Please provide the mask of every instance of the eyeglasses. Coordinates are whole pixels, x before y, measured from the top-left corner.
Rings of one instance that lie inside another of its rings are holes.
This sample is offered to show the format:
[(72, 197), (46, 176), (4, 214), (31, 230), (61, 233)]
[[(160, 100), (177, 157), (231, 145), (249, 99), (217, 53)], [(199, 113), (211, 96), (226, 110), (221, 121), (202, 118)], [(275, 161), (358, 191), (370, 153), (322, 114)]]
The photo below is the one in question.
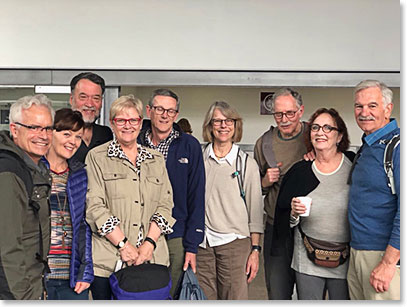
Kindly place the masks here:
[(229, 119), (212, 119), (211, 122), (213, 126), (221, 126), (224, 122), (227, 126), (231, 126), (235, 123), (235, 119), (231, 119), (227, 118)]
[(293, 118), (298, 111), (298, 110), (294, 111), (280, 112), (275, 112), (271, 114), (273, 115), (278, 119), (282, 119), (284, 115), (288, 118)]
[(321, 126), (317, 124), (312, 124), (310, 127), (311, 131), (314, 132), (318, 132), (322, 127), (322, 131), (326, 133), (330, 133), (333, 130), (339, 131), (339, 129), (326, 124), (322, 126)]
[(159, 115), (163, 115), (166, 111), (169, 117), (175, 117), (175, 116), (178, 112), (177, 110), (173, 109), (166, 109), (160, 106), (152, 106), (152, 107), (155, 111), (155, 113)]
[(17, 124), (28, 129), (32, 132), (35, 133), (39, 133), (45, 130), (46, 133), (49, 134), (54, 130), (53, 126), (49, 126), (43, 127), (35, 125), (27, 125), (17, 122), (14, 123)]
[(132, 126), (138, 126), (141, 122), (142, 118), (140, 117), (138, 118), (132, 118), (128, 119), (120, 118), (114, 118), (113, 121), (115, 122), (116, 126), (123, 126), (127, 123), (128, 123)]

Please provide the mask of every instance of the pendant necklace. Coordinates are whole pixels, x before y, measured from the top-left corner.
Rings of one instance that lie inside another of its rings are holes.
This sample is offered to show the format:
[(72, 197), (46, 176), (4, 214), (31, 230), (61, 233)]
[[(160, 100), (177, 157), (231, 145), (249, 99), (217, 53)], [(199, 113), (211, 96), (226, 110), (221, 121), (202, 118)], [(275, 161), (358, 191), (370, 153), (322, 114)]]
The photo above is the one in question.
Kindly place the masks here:
[(65, 209), (66, 211), (67, 199), (67, 195), (65, 195), (64, 204), (63, 203), (63, 208), (61, 208), (61, 204), (60, 200), (59, 195), (60, 194), (56, 193), (58, 203), (59, 211), (59, 220), (61, 223), (63, 232), (62, 237), (62, 249), (65, 250), (65, 238), (67, 237), (66, 222), (64, 215)]

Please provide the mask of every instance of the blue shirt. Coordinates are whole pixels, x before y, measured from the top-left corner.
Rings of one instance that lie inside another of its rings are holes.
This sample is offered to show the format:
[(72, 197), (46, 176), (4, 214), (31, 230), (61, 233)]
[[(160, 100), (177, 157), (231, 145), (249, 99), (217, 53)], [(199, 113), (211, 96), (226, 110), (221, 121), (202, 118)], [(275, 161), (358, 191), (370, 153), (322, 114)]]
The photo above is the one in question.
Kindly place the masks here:
[(384, 141), (389, 140), (395, 135), (400, 133), (396, 120), (392, 119), (387, 125), (369, 135), (362, 135), (363, 146), (360, 156), (356, 163), (352, 176), (352, 183), (350, 189), (348, 215), (350, 224), (351, 236), (350, 246), (358, 250), (385, 250), (388, 245), (400, 250), (400, 145), (395, 148), (393, 154), (393, 168), (396, 191), (396, 195), (393, 195), (389, 186), (383, 163), (384, 157), (384, 152), (386, 145)]

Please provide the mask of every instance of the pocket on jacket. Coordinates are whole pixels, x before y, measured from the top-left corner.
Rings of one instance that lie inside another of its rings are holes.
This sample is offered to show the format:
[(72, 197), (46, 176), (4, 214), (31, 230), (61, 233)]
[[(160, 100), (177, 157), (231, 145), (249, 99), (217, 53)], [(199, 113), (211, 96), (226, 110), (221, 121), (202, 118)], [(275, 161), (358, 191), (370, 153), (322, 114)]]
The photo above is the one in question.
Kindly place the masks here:
[(101, 174), (105, 183), (106, 192), (109, 199), (116, 198), (125, 197), (128, 192), (129, 186), (128, 178), (127, 180), (128, 175), (127, 173), (113, 172), (106, 172)]
[(126, 173), (110, 172), (104, 172), (106, 173), (102, 173), (103, 178), (105, 181), (109, 181), (114, 180), (123, 179), (127, 178), (127, 174)]

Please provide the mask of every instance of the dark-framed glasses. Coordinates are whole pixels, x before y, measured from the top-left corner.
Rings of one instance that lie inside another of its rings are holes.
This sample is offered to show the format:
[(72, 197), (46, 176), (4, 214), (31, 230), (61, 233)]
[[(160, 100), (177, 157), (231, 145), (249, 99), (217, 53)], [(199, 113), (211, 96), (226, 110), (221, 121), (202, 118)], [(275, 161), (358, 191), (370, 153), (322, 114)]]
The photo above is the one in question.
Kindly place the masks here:
[(19, 125), (28, 129), (32, 132), (35, 133), (39, 133), (43, 131), (44, 131), (48, 134), (52, 133), (53, 129), (54, 130), (53, 126), (48, 126), (44, 127), (36, 125), (26, 125), (19, 122), (15, 122), (15, 124)]
[(275, 112), (271, 114), (275, 116), (275, 118), (280, 119), (282, 119), (284, 115), (288, 118), (293, 118), (298, 111), (299, 109), (295, 111), (290, 111), (292, 110), (285, 112)]
[(138, 126), (141, 122), (142, 118), (140, 117), (138, 118), (131, 118), (127, 119), (123, 118), (114, 118), (113, 121), (115, 122), (116, 126), (123, 126), (127, 123), (128, 123), (132, 126)]
[(318, 132), (322, 127), (322, 131), (326, 133), (329, 133), (334, 130), (339, 131), (339, 129), (326, 124), (322, 126), (321, 126), (318, 124), (314, 124), (310, 125), (311, 132)]
[(235, 119), (231, 119), (229, 118), (227, 119), (212, 119), (211, 122), (213, 126), (220, 126), (224, 123), (227, 125), (225, 126), (230, 126), (234, 125), (235, 121)]
[(166, 111), (169, 117), (175, 117), (175, 116), (178, 112), (177, 110), (173, 109), (166, 109), (160, 106), (153, 106), (152, 108), (154, 109), (155, 113), (159, 115), (163, 115)]

